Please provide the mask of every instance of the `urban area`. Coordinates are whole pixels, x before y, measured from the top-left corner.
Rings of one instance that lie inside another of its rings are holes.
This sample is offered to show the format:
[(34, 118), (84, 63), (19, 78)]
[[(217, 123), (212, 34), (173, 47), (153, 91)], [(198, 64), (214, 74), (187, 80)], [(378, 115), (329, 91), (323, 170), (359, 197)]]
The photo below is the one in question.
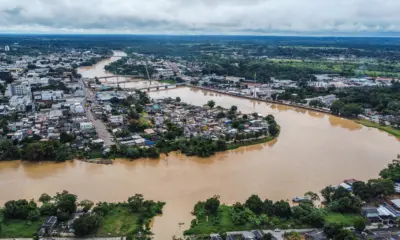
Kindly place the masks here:
[[(396, 137), (400, 137), (400, 53), (395, 42), (385, 53), (357, 42), (334, 43), (339, 47), (333, 48), (318, 45), (308, 48), (299, 47), (297, 38), (290, 40), (288, 46), (280, 46), (278, 39), (268, 39), (261, 43), (250, 38), (247, 43), (231, 38), (213, 42), (213, 38), (200, 43), (180, 39), (166, 43), (161, 49), (156, 41), (147, 38), (133, 44), (125, 39), (106, 47), (94, 40), (90, 47), (81, 45), (79, 41), (50, 40), (36, 39), (33, 35), (28, 41), (17, 36), (0, 40), (0, 134), (0, 161), (20, 160), (38, 163), (45, 161), (63, 162), (72, 160), (100, 164), (113, 164), (114, 159), (121, 158), (132, 160), (143, 158), (155, 159), (179, 152), (187, 156), (195, 156), (205, 159), (220, 152), (271, 141), (278, 138), (282, 130), (273, 114), (263, 115), (257, 112), (247, 114), (233, 104), (228, 108), (221, 107), (217, 101), (211, 100), (194, 105), (186, 102), (180, 97), (151, 98), (149, 92), (189, 87), (251, 100), (297, 107), (350, 119), (366, 126), (380, 129)], [(218, 195), (197, 203), (192, 211), (194, 219), (187, 226), (183, 236), (174, 236), (173, 239), (289, 239), (400, 239), (400, 155), (380, 173), (379, 178), (364, 181), (349, 179), (335, 185), (325, 187), (319, 193), (309, 192), (289, 200), (273, 201), (252, 194), (245, 202), (232, 205), (221, 203)], [(54, 196), (43, 193), (38, 200), (8, 200), (0, 211), (0, 238), (61, 239), (71, 237), (144, 239), (159, 238), (151, 233), (151, 222), (154, 217), (162, 214), (165, 203), (146, 199), (139, 193), (120, 203), (94, 202), (87, 200), (78, 201), (77, 195), (62, 190)], [(83, 76), (78, 70), (112, 58), (116, 58), (104, 67), (111, 76)]]

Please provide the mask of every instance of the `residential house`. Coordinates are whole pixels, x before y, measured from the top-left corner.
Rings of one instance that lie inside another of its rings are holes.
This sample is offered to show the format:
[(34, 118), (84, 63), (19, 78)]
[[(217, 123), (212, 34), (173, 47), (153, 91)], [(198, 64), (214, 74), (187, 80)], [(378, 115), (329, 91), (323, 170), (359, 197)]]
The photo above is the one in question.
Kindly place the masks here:
[(79, 122), (80, 129), (83, 130), (93, 130), (94, 128), (93, 124), (90, 122), (81, 122), (80, 124)]
[(29, 95), (19, 96), (21, 95), (14, 95), (16, 96), (12, 96), (9, 100), (9, 103), (10, 107), (15, 109), (18, 112), (24, 112), (30, 107), (32, 107), (32, 103), (31, 96)]

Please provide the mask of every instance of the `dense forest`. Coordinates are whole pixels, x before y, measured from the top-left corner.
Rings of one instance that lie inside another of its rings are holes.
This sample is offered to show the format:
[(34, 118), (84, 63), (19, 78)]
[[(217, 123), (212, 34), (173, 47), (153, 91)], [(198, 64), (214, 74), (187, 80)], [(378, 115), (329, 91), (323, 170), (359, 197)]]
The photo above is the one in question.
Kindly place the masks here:
[(195, 58), (205, 53), (237, 53), (246, 56), (260, 56), (294, 58), (307, 58), (316, 59), (329, 56), (339, 56), (365, 58), (377, 58), (389, 61), (398, 61), (400, 58), (400, 40), (396, 38), (353, 38), (331, 37), (284, 37), (262, 36), (182, 36), (160, 35), (18, 35), (0, 35), (0, 45), (9, 45), (13, 49), (26, 53), (40, 52), (41, 53), (62, 51), (66, 48), (89, 49), (108, 49), (121, 50), (123, 49), (144, 54), (152, 54), (160, 56), (178, 56), (190, 58)]

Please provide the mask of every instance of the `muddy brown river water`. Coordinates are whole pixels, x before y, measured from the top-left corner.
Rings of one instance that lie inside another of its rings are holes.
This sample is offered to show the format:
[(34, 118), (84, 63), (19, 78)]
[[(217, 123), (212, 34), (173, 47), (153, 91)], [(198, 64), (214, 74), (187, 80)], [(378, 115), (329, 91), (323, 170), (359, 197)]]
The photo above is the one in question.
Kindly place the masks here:
[[(264, 198), (275, 200), (286, 199), (301, 195), (310, 190), (316, 192), (328, 185), (338, 184), (346, 178), (354, 178), (364, 180), (378, 176), (380, 170), (386, 166), (400, 151), (400, 141), (384, 132), (364, 127), (352, 121), (325, 114), (284, 106), (232, 97), (205, 91), (187, 88), (176, 89), (150, 93), (151, 97), (181, 97), (182, 101), (197, 105), (201, 105), (212, 99), (219, 105), (226, 107), (236, 105), (240, 111), (248, 113), (258, 112), (264, 115), (273, 114), (281, 127), (281, 133), (278, 139), (267, 143), (242, 148), (217, 154), (209, 158), (188, 157), (175, 153), (157, 160), (140, 159), (136, 161), (118, 160), (112, 165), (97, 165), (78, 161), (62, 163), (45, 163), (35, 164), (18, 161), (0, 162), (0, 203), (16, 198), (38, 198), (42, 192), (53, 194), (58, 191), (67, 190), (78, 195), (80, 199), (90, 199), (96, 201), (123, 201), (136, 193), (143, 193), (147, 199), (167, 201), (163, 215), (155, 219), (153, 229), (157, 239), (170, 239), (174, 235), (179, 235), (190, 226), (191, 216), (190, 212), (197, 201), (206, 199), (216, 194), (220, 195), (223, 202), (231, 204), (239, 201), (243, 201), (252, 194), (258, 194)], [(85, 76), (101, 76), (100, 72), (106, 74), (101, 66), (113, 59), (104, 61), (93, 67), (79, 70)]]

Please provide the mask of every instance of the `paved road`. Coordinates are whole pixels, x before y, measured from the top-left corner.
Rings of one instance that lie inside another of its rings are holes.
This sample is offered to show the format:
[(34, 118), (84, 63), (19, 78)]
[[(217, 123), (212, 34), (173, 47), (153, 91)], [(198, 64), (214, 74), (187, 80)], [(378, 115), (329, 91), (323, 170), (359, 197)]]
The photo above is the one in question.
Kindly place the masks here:
[[(284, 240), (284, 239), (283, 235), (287, 232), (296, 232), (303, 233), (310, 232), (318, 229), (312, 228), (308, 229), (288, 229), (282, 230), (278, 232), (277, 232), (273, 230), (261, 230), (265, 233), (270, 233), (278, 240)], [(238, 235), (244, 232), (249, 232), (247, 231), (239, 231), (235, 232), (229, 232), (226, 234), (238, 234)]]
[[(106, 237), (88, 238), (74, 238), (58, 237), (55, 237), (51, 238), (40, 238), (40, 240), (124, 240), (127, 238), (123, 237)], [(3, 240), (32, 240), (32, 238), (0, 238)]]
[[(107, 147), (113, 145), (112, 139), (113, 139), (112, 135), (108, 132), (106, 127), (104, 123), (100, 120), (95, 118), (91, 109), (91, 107), (87, 107), (89, 108), (86, 108), (86, 115), (87, 117), (93, 124), (97, 133), (98, 137), (104, 141), (104, 145)], [(92, 100), (93, 103), (95, 99), (94, 94), (90, 89), (86, 88), (85, 84), (84, 84), (82, 79), (80, 79), (80, 83), (82, 87), (84, 90), (86, 100), (88, 99)], [(83, 103), (86, 104), (86, 101)]]

